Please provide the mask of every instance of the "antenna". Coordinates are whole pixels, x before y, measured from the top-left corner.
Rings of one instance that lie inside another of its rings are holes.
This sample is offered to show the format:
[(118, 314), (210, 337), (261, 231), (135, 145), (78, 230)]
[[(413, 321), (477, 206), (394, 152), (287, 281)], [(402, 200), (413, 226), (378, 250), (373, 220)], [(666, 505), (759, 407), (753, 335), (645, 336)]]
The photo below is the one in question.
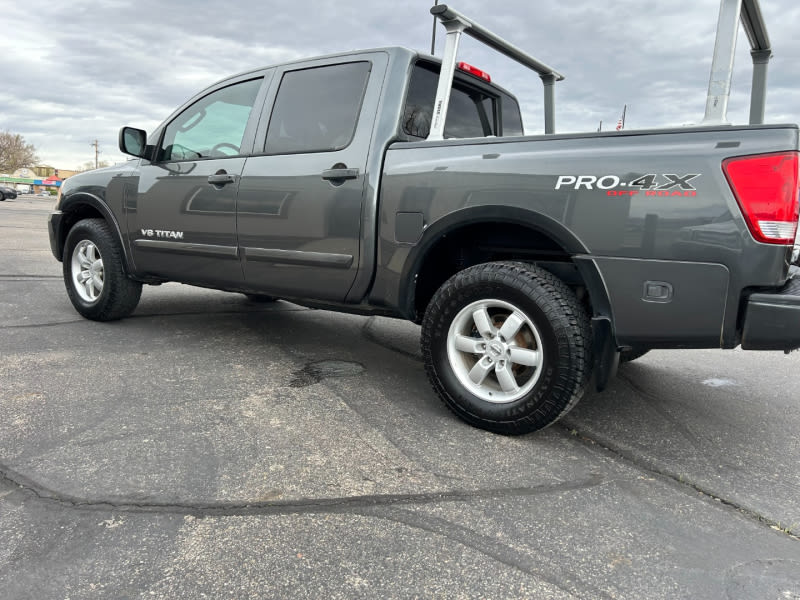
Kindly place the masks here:
[[(433, 27), (432, 32), (431, 51), (431, 55), (435, 55), (435, 49), (437, 18), (436, 16), (433, 16)], [(435, 0), (434, 6), (438, 6), (438, 0)]]

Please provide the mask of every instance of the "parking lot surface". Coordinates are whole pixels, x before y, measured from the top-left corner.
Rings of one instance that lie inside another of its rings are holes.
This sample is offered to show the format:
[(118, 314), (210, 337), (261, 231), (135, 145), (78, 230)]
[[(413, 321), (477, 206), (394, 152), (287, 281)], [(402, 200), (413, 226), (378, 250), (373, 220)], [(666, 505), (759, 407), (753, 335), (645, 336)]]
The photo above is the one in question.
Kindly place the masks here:
[(71, 308), (47, 240), (46, 219), (52, 200), (24, 196), (0, 204), (0, 544), (0, 598), (21, 598), (651, 598), (800, 599), (800, 354), (723, 351), (655, 351), (623, 368), (607, 392), (588, 395), (564, 421), (542, 432), (522, 437), (504, 437), (474, 429), (450, 414), (431, 391), (419, 360), (419, 328), (405, 322), (307, 309), (285, 301), (255, 305), (242, 296), (172, 284), (147, 288), (133, 317), (109, 324), (84, 320)]

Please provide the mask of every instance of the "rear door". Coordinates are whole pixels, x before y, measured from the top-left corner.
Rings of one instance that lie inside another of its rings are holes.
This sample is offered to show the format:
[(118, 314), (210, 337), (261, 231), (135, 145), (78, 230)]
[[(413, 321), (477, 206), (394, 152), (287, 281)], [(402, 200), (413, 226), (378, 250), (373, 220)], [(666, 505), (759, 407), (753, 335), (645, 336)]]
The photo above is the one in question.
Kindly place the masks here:
[(280, 295), (340, 301), (344, 299), (356, 276), (359, 262), (362, 205), (365, 191), (365, 173), (377, 106), (387, 61), (386, 53), (379, 52), (306, 62), (283, 67), (276, 73), (259, 129), (254, 156), (248, 158), (242, 174), (237, 215), (238, 236), (247, 286)]
[(216, 87), (184, 108), (166, 124), (160, 134), (153, 162), (142, 161), (137, 192), (126, 199), (127, 222), (137, 271), (142, 274), (191, 283), (222, 285), (240, 285), (243, 279), (236, 239), (236, 196), (245, 158), (251, 152), (260, 110), (266, 90), (263, 74), (241, 78)]

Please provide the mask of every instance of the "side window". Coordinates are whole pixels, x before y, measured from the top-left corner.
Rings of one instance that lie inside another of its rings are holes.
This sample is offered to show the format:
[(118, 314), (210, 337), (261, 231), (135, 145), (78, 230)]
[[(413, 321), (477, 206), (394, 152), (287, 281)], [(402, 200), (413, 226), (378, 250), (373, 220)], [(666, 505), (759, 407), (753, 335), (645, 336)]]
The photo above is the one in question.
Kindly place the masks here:
[[(493, 99), (477, 90), (464, 90), (457, 85), (452, 88), (444, 134), (444, 138), (460, 138), (481, 137), (495, 134), (496, 129), (493, 117)], [(491, 108), (487, 115), (487, 104)]]
[[(521, 123), (518, 105), (512, 97), (497, 90), (496, 96), (456, 81), (451, 92), (447, 118), (444, 131), (444, 138), (461, 138), (499, 135), (498, 122), (501, 114), (503, 119), (502, 134), (507, 135), (521, 135)], [(420, 138), (427, 138), (430, 130), (433, 108), (438, 80), (439, 67), (419, 62), (412, 72), (403, 118), (403, 131), (409, 135)], [(502, 110), (498, 110), (498, 103), (502, 100)]]
[(347, 147), (353, 139), (371, 67), (368, 61), (325, 66), (286, 72), (282, 78), (270, 119), (264, 151), (269, 154), (283, 154), (334, 151)]
[(509, 94), (501, 93), (502, 115), (502, 136), (520, 136), (524, 135), (524, 129), (519, 106), (517, 102)]
[(439, 74), (418, 64), (414, 68), (409, 85), (403, 117), (403, 130), (409, 135), (421, 138), (428, 138), (432, 121), (432, 114)]
[(241, 145), (248, 120), (263, 79), (254, 79), (220, 89), (202, 98), (180, 113), (166, 128), (159, 151), (159, 160), (164, 161), (192, 160), (206, 158), (222, 158), (242, 154)]

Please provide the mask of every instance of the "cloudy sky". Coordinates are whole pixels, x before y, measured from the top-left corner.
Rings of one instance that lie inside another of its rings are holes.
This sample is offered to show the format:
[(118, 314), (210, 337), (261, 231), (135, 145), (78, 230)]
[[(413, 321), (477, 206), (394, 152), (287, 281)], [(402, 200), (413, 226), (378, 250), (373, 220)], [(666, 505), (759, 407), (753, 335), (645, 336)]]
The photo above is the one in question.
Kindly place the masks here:
[[(432, 25), (429, 9), (433, 0), (306, 0), (302, 2), (255, 1), (155, 0), (120, 1), (0, 0), (4, 39), (0, 52), (0, 129), (19, 133), (35, 145), (42, 162), (68, 170), (94, 159), (93, 139), (99, 140), (102, 160), (113, 162), (124, 159), (117, 148), (117, 133), (122, 124), (152, 130), (179, 104), (214, 81), (240, 71), (297, 58), (361, 48), (398, 45), (429, 51)], [(602, 119), (604, 128), (613, 128), (627, 103), (627, 129), (680, 125), (702, 121), (720, 0), (503, 0), (453, 0), (452, 6), (566, 75), (556, 88), (556, 125), (559, 132), (594, 131)], [(761, 0), (774, 53), (770, 68), (766, 122), (800, 122), (800, 2), (796, 0)], [(542, 133), (541, 82), (532, 72), (466, 38), (459, 57), (491, 73), (493, 79), (519, 96), (527, 133)], [(743, 124), (748, 118), (751, 64), (747, 39), (741, 31), (728, 120)], [(443, 52), (443, 28), (437, 28), (437, 56)]]

